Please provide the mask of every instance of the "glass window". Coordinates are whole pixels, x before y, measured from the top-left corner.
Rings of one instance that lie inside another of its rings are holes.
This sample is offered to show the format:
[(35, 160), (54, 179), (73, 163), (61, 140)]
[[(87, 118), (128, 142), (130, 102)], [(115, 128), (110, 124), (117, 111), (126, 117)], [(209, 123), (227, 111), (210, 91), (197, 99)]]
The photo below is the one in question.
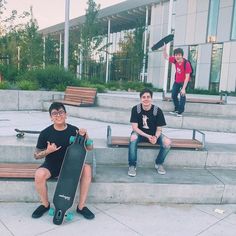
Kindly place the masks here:
[(188, 88), (192, 90), (194, 89), (195, 85), (195, 79), (197, 66), (198, 50), (198, 46), (196, 45), (193, 45), (189, 46), (188, 60), (190, 61), (192, 66), (193, 72), (191, 76), (191, 79), (188, 85)]
[(208, 19), (208, 27), (207, 42), (215, 42), (216, 40), (217, 30), (218, 16), (219, 12), (219, 8), (220, 0), (211, 0), (210, 3)]
[(235, 41), (236, 37), (236, 0), (234, 2), (233, 12), (232, 19), (232, 28), (231, 39), (234, 39)]
[(209, 90), (213, 92), (219, 92), (220, 75), (221, 71), (221, 64), (222, 60), (223, 46), (222, 44), (213, 44), (212, 50), (211, 61), (210, 81)]

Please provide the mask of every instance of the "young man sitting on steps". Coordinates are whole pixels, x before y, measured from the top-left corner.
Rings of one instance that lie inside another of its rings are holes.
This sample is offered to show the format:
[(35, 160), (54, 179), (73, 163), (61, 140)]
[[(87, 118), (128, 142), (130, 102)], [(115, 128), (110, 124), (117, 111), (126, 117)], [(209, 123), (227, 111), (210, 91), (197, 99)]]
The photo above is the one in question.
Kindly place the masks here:
[(159, 174), (165, 174), (166, 172), (163, 166), (164, 161), (170, 149), (171, 140), (162, 134), (162, 126), (166, 125), (165, 119), (162, 110), (158, 107), (152, 104), (152, 98), (153, 94), (151, 90), (145, 89), (140, 92), (140, 97), (141, 103), (133, 107), (132, 109), (130, 121), (132, 125), (132, 132), (130, 138), (128, 159), (129, 165), (128, 175), (133, 177), (136, 176), (137, 151), (137, 144), (140, 142), (148, 142), (152, 144), (160, 144), (160, 150), (155, 161), (155, 167)]
[[(35, 175), (35, 186), (40, 198), (42, 204), (33, 212), (32, 217), (35, 218), (39, 218), (50, 209), (50, 204), (48, 198), (47, 184), (47, 180), (54, 177), (58, 177), (62, 164), (67, 147), (70, 145), (69, 140), (71, 136), (75, 136), (78, 131), (80, 135), (86, 135), (86, 140), (88, 137), (86, 129), (78, 128), (74, 126), (67, 123), (66, 122), (67, 115), (65, 107), (62, 103), (55, 102), (50, 105), (49, 111), (50, 117), (53, 123), (53, 124), (48, 127), (41, 132), (39, 136), (34, 156), (37, 159), (45, 158), (44, 163), (36, 170)], [(81, 214), (88, 219), (92, 219), (96, 216), (85, 206), (91, 180), (92, 173), (91, 168), (88, 164), (85, 164), (82, 171), (80, 182), (80, 196), (78, 205), (76, 209), (77, 213)], [(92, 150), (93, 149), (92, 145), (85, 148), (88, 150)]]

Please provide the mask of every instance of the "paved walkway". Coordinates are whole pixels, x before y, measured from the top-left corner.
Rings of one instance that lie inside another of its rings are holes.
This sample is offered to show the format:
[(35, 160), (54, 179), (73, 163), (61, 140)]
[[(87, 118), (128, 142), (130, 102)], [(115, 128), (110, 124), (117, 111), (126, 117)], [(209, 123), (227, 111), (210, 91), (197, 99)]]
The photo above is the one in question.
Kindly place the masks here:
[(236, 230), (236, 205), (169, 205), (134, 205), (112, 204), (98, 204), (88, 206), (93, 210), (96, 215), (95, 219), (89, 221), (78, 215), (70, 222), (65, 222), (62, 226), (57, 226), (52, 223), (52, 217), (46, 214), (41, 219), (31, 219), (31, 213), (38, 204), (32, 203), (1, 203), (0, 220), (0, 236), (34, 236), (39, 235), (62, 236), (66, 235), (75, 236), (81, 235), (85, 236), (89, 236), (93, 235), (98, 236), (139, 236), (137, 235), (156, 236), (235, 236)]

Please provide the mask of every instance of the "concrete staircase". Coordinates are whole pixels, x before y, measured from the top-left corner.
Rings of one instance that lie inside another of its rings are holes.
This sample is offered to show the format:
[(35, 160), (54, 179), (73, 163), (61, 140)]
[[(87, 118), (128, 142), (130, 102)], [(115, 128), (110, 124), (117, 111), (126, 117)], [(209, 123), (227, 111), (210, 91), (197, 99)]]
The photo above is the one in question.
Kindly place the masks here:
[[(124, 203), (191, 203), (212, 203), (216, 204), (225, 203), (236, 203), (236, 159), (235, 157), (236, 149), (235, 145), (222, 144), (222, 145), (207, 144), (206, 150), (199, 151), (187, 150), (171, 150), (166, 161), (167, 174), (163, 176), (158, 175), (153, 167), (156, 154), (156, 150), (146, 149), (138, 149), (138, 157), (139, 155), (138, 163), (137, 176), (133, 178), (127, 176), (127, 158), (128, 152), (127, 148), (108, 148), (104, 139), (94, 140), (95, 148), (88, 156), (88, 162), (92, 162), (92, 156), (96, 156), (96, 175), (91, 187), (89, 195), (89, 202)], [(40, 162), (33, 159), (32, 155), (37, 137), (31, 137), (27, 136), (23, 139), (17, 139), (14, 137), (8, 137), (8, 139), (0, 138), (0, 156), (1, 162)], [(33, 180), (1, 179), (0, 192), (1, 190), (1, 201), (38, 201), (38, 197), (35, 192)], [(49, 181), (49, 193), (51, 202), (56, 183), (55, 181)]]
[[(186, 111), (183, 117), (177, 117), (169, 114), (169, 111), (173, 110), (173, 106), (171, 102), (163, 101), (161, 99), (154, 96), (154, 103), (158, 106), (164, 111), (167, 124), (167, 127), (171, 128), (192, 129), (196, 129), (208, 131), (227, 132), (236, 132), (236, 103), (227, 104), (223, 105), (216, 104), (186, 103)], [(113, 94), (98, 94), (97, 99), (97, 107), (77, 107), (67, 106), (68, 113), (73, 116), (88, 119), (106, 122), (124, 124), (129, 124), (130, 114), (132, 106), (133, 106), (139, 103), (138, 93), (131, 95), (124, 95), (115, 93)], [(47, 110), (50, 105), (50, 102), (43, 102), (43, 110)]]
[[(165, 162), (167, 174), (163, 176), (157, 174), (154, 168), (154, 162), (157, 150), (143, 149), (138, 149), (138, 163), (137, 176), (133, 178), (127, 176), (127, 160), (128, 152), (127, 148), (107, 148), (105, 137), (94, 140), (95, 149), (88, 154), (88, 162), (92, 163), (92, 158), (96, 157), (96, 176), (92, 183), (89, 195), (88, 202), (125, 203), (209, 203), (215, 204), (226, 203), (236, 203), (236, 143), (228, 144), (225, 140), (221, 143), (207, 142), (205, 149), (200, 151), (192, 150), (171, 150)], [(164, 111), (168, 126), (174, 128), (199, 129), (203, 131), (213, 131), (230, 132), (235, 138), (236, 128), (236, 103), (231, 103), (224, 105), (201, 104), (187, 103), (185, 116), (181, 118), (169, 115), (168, 111), (173, 109), (171, 103), (162, 101), (158, 94), (154, 94), (154, 102)], [(97, 101), (98, 107), (79, 107), (67, 106), (67, 112), (72, 116), (90, 120), (91, 128), (96, 127), (95, 120), (112, 123), (117, 129), (118, 124), (129, 124), (130, 108), (139, 102), (138, 93), (128, 94), (114, 93), (110, 94), (98, 94)], [(17, 139), (13, 134), (7, 137), (0, 135), (0, 162), (39, 162), (34, 159), (32, 154), (37, 140), (37, 135), (26, 135), (24, 139)], [(39, 201), (38, 197), (35, 191), (33, 180), (1, 179), (0, 190), (1, 194), (0, 201)], [(37, 128), (43, 124), (43, 117), (37, 118), (39, 114), (28, 114), (27, 119), (20, 120), (18, 124), (25, 125), (31, 115), (35, 123), (30, 125), (38, 124)], [(13, 109), (20, 110), (22, 106), (27, 110), (32, 109), (31, 104), (23, 102), (22, 96), (28, 95), (19, 93), (19, 106)], [(42, 104), (43, 110), (47, 110), (51, 102), (43, 102), (42, 94), (38, 93), (41, 102), (37, 104), (37, 111)], [(48, 187), (51, 202), (55, 186), (55, 181), (50, 181)], [(175, 132), (185, 136), (183, 129)], [(100, 122), (102, 129), (107, 125)], [(119, 128), (113, 135), (119, 135)], [(101, 132), (101, 128), (97, 127), (97, 132)], [(14, 124), (9, 122), (10, 126)]]

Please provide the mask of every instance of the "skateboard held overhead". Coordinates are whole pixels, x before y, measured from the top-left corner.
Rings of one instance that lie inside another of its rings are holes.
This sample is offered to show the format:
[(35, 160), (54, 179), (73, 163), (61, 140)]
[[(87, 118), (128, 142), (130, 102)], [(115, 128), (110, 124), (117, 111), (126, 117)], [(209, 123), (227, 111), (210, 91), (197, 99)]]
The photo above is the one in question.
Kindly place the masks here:
[(15, 131), (17, 132), (16, 137), (19, 138), (23, 138), (25, 133), (34, 134), (40, 134), (41, 131), (37, 131), (27, 130), (21, 130), (16, 128)]
[(74, 142), (67, 148), (64, 159), (59, 176), (58, 180), (53, 199), (53, 203), (56, 210), (52, 209), (51, 208), (49, 214), (54, 215), (53, 223), (57, 225), (61, 225), (66, 214), (66, 220), (70, 220), (74, 217), (72, 213), (66, 213), (73, 204), (77, 188), (81, 175), (85, 161), (87, 152), (85, 146), (86, 140), (84, 136), (77, 135), (69, 140)]
[(172, 41), (173, 41), (174, 37), (174, 34), (170, 34), (166, 36), (160, 40), (155, 44), (152, 46), (151, 50), (153, 51), (157, 50), (166, 44)]

